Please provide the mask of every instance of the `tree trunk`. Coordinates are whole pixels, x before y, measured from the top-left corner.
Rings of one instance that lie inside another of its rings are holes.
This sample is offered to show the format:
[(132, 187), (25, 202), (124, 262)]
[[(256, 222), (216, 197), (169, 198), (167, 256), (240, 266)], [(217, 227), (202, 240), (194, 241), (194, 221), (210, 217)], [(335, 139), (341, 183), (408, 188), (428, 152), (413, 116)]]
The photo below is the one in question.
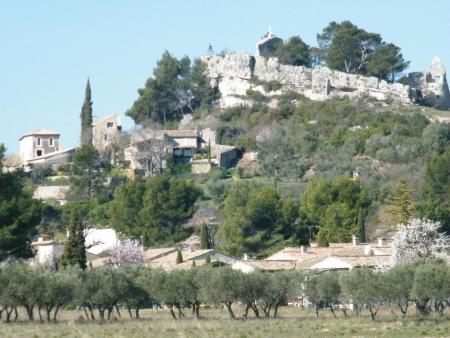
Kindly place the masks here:
[(140, 318), (139, 313), (140, 309), (138, 308), (136, 308), (135, 311), (135, 318), (138, 319)]
[(50, 322), (51, 320), (51, 313), (52, 307), (46, 306), (45, 308), (46, 314), (46, 318), (47, 322)]
[(178, 304), (176, 304), (175, 307), (177, 308), (178, 312), (178, 318), (180, 318), (180, 319), (184, 317), (184, 315), (182, 311), (181, 310), (181, 306)]
[(15, 305), (13, 308), (15, 314), (14, 318), (14, 322), (16, 322), (18, 318), (19, 314), (18, 313), (17, 308)]
[(278, 309), (280, 305), (278, 304), (276, 304), (274, 308), (274, 311), (273, 318), (277, 318), (278, 316)]
[(197, 302), (196, 301), (193, 305), (194, 313), (194, 317), (196, 320), (200, 319), (199, 310), (199, 306), (201, 305)]
[(336, 316), (332, 303), (331, 304), (330, 302), (329, 307), (332, 313), (334, 318), (336, 318)]
[(260, 318), (259, 310), (258, 309), (256, 305), (256, 304), (253, 303), (251, 306), (251, 307), (254, 312), (256, 317), (259, 318)]
[(34, 321), (34, 314), (33, 310), (34, 306), (27, 305), (25, 306), (26, 312), (30, 321)]
[(172, 316), (174, 320), (177, 320), (177, 318), (174, 312), (173, 307), (174, 306), (170, 306), (169, 309)]
[(8, 323), (10, 322), (10, 318), (14, 308), (12, 305), (10, 310), (9, 311), (7, 306), (5, 309), (6, 309), (6, 322)]
[(107, 312), (107, 316), (108, 322), (111, 318), (111, 315), (114, 309), (113, 305), (112, 307), (111, 305), (110, 307), (108, 307)]
[(38, 313), (40, 322), (41, 322), (42, 324), (43, 320), (41, 312), (42, 307), (40, 305), (38, 308)]
[(117, 304), (115, 304), (114, 307), (119, 317), (120, 318), (121, 318), (121, 314), (119, 308)]
[(86, 306), (82, 307), (84, 308), (85, 316), (86, 316), (86, 320), (90, 321), (89, 320), (89, 316), (88, 314), (87, 307)]
[(250, 306), (251, 305), (247, 304), (244, 311), (243, 318), (246, 319), (248, 318), (248, 312), (250, 308)]
[(398, 302), (397, 302), (399, 307), (402, 314), (402, 318), (404, 318), (407, 313), (408, 307), (408, 303), (409, 303), (407, 299), (405, 306), (402, 306), (400, 302), (400, 300), (398, 300)]
[(134, 318), (133, 317), (131, 310), (131, 309), (129, 306), (127, 309), (130, 319)]
[(234, 319), (236, 318), (231, 306), (233, 304), (230, 302), (226, 302), (224, 303), (227, 309), (228, 313), (230, 317), (230, 319)]
[(57, 320), (57, 314), (61, 306), (62, 305), (58, 304), (55, 309), (53, 315), (53, 321), (56, 322)]
[(88, 309), (90, 313), (91, 320), (95, 320), (94, 312), (91, 305), (89, 303), (88, 308)]
[(316, 318), (319, 318), (319, 309), (318, 305), (316, 305), (315, 310), (316, 314)]

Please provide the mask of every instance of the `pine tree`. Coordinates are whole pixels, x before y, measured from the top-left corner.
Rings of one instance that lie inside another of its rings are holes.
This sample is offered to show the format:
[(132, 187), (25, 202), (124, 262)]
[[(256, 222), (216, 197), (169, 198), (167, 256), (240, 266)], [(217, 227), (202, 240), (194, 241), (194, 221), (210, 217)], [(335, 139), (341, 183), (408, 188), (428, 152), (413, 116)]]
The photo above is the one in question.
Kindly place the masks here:
[(183, 259), (182, 254), (180, 250), (177, 250), (176, 263), (177, 264), (183, 263)]
[(206, 224), (202, 224), (200, 232), (200, 241), (201, 249), (210, 249), (211, 247), (211, 243), (209, 235), (209, 232), (207, 227)]
[(412, 211), (411, 212), (412, 206), (411, 195), (414, 190), (409, 188), (409, 184), (407, 179), (403, 177), (400, 180), (400, 182), (396, 189), (394, 194), (391, 199), (392, 208), (386, 210), (393, 215), (393, 219), (395, 223), (402, 224), (406, 224), (411, 217)]
[(365, 237), (365, 211), (362, 209), (364, 208), (360, 208), (358, 216), (358, 227), (359, 237), (362, 242), (364, 242), (366, 241)]
[(81, 145), (92, 145), (93, 139), (92, 124), (93, 120), (92, 115), (92, 108), (91, 93), (91, 89), (89, 79), (88, 79), (85, 91), (85, 97), (84, 102), (82, 106), (80, 118), (81, 118)]
[(63, 266), (74, 265), (78, 265), (81, 269), (86, 269), (87, 265), (85, 242), (84, 233), (84, 229), (82, 221), (79, 213), (75, 210), (71, 212), (69, 224), (69, 236), (66, 243), (64, 248), (64, 252), (61, 258), (61, 262)]

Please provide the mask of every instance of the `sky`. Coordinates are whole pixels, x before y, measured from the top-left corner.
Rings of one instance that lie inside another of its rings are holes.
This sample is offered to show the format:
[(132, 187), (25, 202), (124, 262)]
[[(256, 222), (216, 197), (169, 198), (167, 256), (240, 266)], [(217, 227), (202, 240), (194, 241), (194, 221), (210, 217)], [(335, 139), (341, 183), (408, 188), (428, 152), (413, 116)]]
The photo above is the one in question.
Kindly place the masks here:
[(206, 54), (210, 42), (216, 52), (224, 50), (254, 53), (256, 43), (268, 30), (269, 25), (276, 35), (282, 38), (298, 35), (308, 44), (316, 46), (316, 35), (331, 21), (349, 20), (368, 31), (380, 33), (385, 41), (392, 42), (401, 47), (404, 57), (411, 62), (409, 71), (421, 71), (429, 66), (434, 55), (439, 55), (450, 68), (450, 0), (375, 0), (316, 0), (312, 1), (224, 0), (179, 0), (149, 1), (129, 0), (76, 0), (69, 1), (51, 0), (0, 0), (0, 142), (5, 144), (8, 154), (19, 153), (19, 136), (40, 128), (61, 132), (60, 143), (63, 148), (79, 145), (80, 122), (79, 117), (86, 81), (89, 76), (92, 89), (94, 116), (120, 115), (125, 129), (131, 129), (135, 123), (124, 114), (137, 97), (137, 89), (143, 86), (165, 49), (178, 57), (186, 55), (193, 58)]

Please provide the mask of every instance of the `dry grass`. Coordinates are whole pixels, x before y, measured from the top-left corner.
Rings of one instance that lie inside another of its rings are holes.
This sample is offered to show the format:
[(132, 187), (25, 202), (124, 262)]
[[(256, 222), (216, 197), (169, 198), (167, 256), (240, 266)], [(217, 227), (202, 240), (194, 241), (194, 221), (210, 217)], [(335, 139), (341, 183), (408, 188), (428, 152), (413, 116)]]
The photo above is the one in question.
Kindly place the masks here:
[(366, 313), (360, 318), (353, 317), (345, 318), (340, 314), (336, 320), (326, 311), (321, 312), (321, 318), (317, 319), (313, 311), (293, 308), (283, 308), (280, 313), (280, 318), (267, 320), (263, 319), (231, 320), (227, 319), (225, 312), (218, 310), (204, 310), (202, 320), (195, 321), (188, 314), (186, 319), (175, 321), (171, 319), (169, 313), (165, 311), (144, 310), (140, 320), (129, 320), (123, 313), (121, 318), (116, 318), (110, 322), (88, 322), (82, 319), (82, 311), (63, 311), (59, 323), (29, 323), (21, 313), (21, 321), (12, 324), (0, 323), (0, 337), (93, 337), (97, 338), (106, 337), (235, 337), (334, 337), (338, 336), (347, 337), (418, 337), (423, 336), (446, 337), (450, 336), (450, 323), (449, 318), (441, 319), (433, 318), (425, 320), (421, 320), (411, 317), (404, 320), (393, 319), (391, 312), (382, 313), (376, 322), (371, 321)]

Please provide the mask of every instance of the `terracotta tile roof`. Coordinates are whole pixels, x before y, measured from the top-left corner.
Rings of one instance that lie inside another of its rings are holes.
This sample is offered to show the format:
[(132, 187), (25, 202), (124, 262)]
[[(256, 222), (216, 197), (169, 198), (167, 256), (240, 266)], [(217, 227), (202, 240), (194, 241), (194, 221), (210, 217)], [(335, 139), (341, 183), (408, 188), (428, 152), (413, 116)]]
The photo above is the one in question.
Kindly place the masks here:
[[(175, 250), (165, 255), (154, 258), (147, 261), (150, 264), (176, 264), (177, 255), (177, 251), (178, 250), (174, 249)], [(201, 257), (202, 256), (206, 254), (215, 251), (212, 249), (201, 249), (203, 250), (185, 251), (181, 251), (182, 257), (184, 262), (187, 261), (195, 259), (200, 259)]]
[(168, 254), (172, 253), (176, 251), (176, 248), (172, 247), (168, 247), (170, 248), (153, 248), (145, 250), (143, 254), (144, 258), (144, 261), (150, 261), (150, 260), (158, 258)]
[(251, 266), (262, 271), (275, 271), (290, 270), (294, 270), (296, 266), (297, 262), (293, 261), (278, 261), (256, 260), (246, 260), (240, 262), (242, 263)]

